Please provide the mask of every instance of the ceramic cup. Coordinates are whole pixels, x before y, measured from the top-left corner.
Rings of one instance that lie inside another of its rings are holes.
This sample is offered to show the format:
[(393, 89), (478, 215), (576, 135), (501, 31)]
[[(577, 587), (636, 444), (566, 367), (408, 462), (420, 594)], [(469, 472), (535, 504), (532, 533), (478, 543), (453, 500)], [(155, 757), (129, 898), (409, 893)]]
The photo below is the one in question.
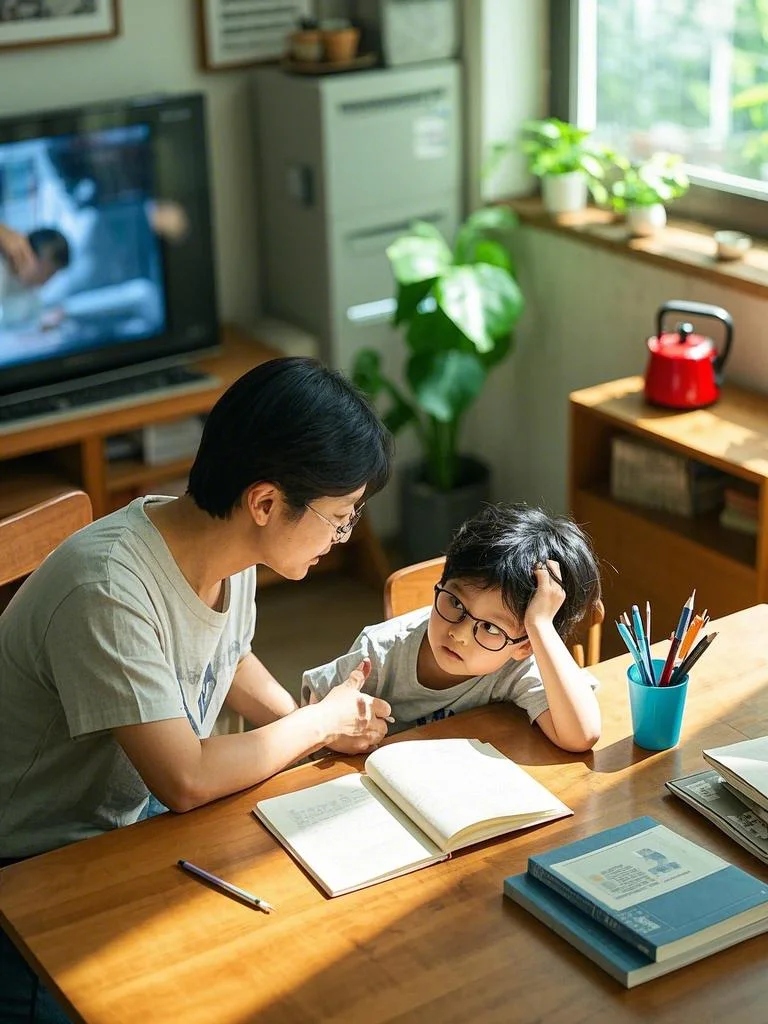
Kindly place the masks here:
[[(688, 685), (688, 675), (674, 686), (649, 686), (641, 682), (638, 667), (634, 662), (628, 669), (627, 675), (634, 743), (647, 750), (664, 750), (676, 746), (680, 737)], [(653, 659), (654, 677), (659, 678), (664, 665), (664, 659)]]
[(352, 60), (356, 57), (360, 36), (360, 30), (355, 27), (342, 28), (329, 30), (324, 28), (322, 34), (325, 60), (332, 63), (344, 63)]
[(290, 53), (294, 60), (301, 62), (320, 62), (323, 58), (323, 40), (321, 32), (316, 29), (295, 31), (290, 35), (289, 40)]
[(725, 230), (715, 232), (713, 236), (716, 246), (716, 258), (721, 261), (730, 261), (742, 259), (751, 246), (752, 241), (750, 236), (737, 231)]

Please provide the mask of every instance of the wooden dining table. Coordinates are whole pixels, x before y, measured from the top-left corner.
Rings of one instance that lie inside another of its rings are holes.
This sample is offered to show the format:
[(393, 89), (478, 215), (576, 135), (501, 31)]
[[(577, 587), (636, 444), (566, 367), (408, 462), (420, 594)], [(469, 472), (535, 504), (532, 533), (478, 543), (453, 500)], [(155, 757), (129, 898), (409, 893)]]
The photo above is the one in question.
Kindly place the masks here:
[[(629, 991), (502, 894), (504, 876), (525, 870), (528, 856), (646, 813), (768, 882), (768, 868), (665, 789), (665, 780), (706, 767), (701, 749), (768, 734), (768, 605), (758, 605), (710, 624), (719, 636), (692, 670), (680, 743), (666, 752), (649, 752), (633, 744), (626, 680), (629, 655), (594, 666), (603, 718), (602, 737), (593, 751), (578, 755), (558, 749), (514, 706), (493, 705), (451, 717), (393, 738), (475, 737), (494, 744), (562, 799), (574, 812), (571, 817), (471, 847), (440, 864), (331, 900), (250, 813), (256, 801), (363, 768), (363, 758), (328, 757), (290, 769), (252, 789), (180, 816), (170, 813), (15, 864), (0, 871), (0, 922), (73, 1020), (99, 1024), (270, 1024), (417, 1022), (593, 1024), (709, 1022), (755, 1024), (768, 1018), (768, 935), (759, 936)], [(176, 867), (182, 857), (271, 902), (276, 910), (267, 915), (211, 888)], [(653, 646), (658, 657), (666, 653), (665, 642)]]

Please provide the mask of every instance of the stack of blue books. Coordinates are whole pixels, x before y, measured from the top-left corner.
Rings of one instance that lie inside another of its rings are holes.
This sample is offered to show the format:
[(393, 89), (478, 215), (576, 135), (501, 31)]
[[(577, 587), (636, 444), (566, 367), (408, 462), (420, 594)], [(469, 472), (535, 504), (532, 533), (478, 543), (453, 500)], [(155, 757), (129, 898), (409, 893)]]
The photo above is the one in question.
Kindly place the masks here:
[(527, 872), (504, 879), (504, 893), (605, 970), (628, 989), (682, 967), (768, 930), (768, 885), (649, 817), (642, 817), (530, 858)]

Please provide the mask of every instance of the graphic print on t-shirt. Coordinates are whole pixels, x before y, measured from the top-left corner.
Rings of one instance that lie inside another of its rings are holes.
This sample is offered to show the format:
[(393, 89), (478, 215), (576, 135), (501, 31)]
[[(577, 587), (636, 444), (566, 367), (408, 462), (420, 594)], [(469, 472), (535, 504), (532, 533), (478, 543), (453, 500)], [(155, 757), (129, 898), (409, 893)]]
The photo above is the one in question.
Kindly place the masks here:
[(189, 680), (178, 674), (177, 679), (184, 709), (191, 726), (198, 736), (208, 736), (211, 728), (205, 728), (207, 717), (211, 717), (211, 726), (220, 712), (224, 697), (215, 698), (221, 691), (220, 683), (224, 683), (224, 695), (227, 692), (241, 655), (241, 645), (233, 640), (228, 645), (225, 651), (216, 650), (200, 678)]
[(431, 722), (441, 721), (448, 717), (454, 716), (455, 712), (450, 709), (441, 708), (430, 715), (418, 718), (415, 724), (419, 726), (425, 725)]
[(204, 721), (217, 681), (213, 671), (212, 665), (209, 663), (203, 675), (200, 693), (197, 701), (199, 720), (201, 724)]

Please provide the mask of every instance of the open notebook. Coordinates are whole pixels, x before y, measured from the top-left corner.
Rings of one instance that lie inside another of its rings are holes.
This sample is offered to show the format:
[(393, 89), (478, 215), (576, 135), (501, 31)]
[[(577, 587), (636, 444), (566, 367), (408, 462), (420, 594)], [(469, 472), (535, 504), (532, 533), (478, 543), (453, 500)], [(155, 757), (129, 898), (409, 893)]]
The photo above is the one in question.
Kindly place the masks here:
[(365, 760), (365, 774), (349, 774), (305, 789), (260, 801), (252, 811), (331, 897), (345, 894), (410, 872), (446, 859), (452, 852), (502, 834), (551, 821), (572, 813), (559, 799), (489, 743), (469, 739), (406, 740), (378, 749)]

